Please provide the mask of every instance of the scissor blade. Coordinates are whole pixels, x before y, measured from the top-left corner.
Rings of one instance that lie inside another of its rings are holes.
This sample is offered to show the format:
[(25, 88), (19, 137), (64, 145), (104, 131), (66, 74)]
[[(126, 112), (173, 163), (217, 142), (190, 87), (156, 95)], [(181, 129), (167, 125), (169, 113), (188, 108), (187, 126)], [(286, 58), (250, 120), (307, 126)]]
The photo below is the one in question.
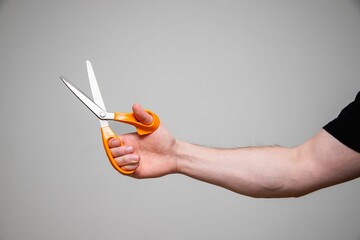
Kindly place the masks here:
[(63, 76), (60, 76), (60, 78), (64, 83), (79, 100), (84, 103), (85, 107), (86, 105), (100, 120), (105, 114), (106, 116), (106, 111), (93, 102), (87, 95), (80, 90), (72, 83)]
[(86, 61), (87, 67), (87, 69), (90, 85), (93, 97), (95, 103), (104, 110), (106, 111), (106, 109), (101, 93), (96, 79), (92, 65), (90, 61), (88, 60)]
[[(88, 76), (92, 93), (94, 101), (94, 102), (104, 110), (106, 111), (106, 108), (97, 82), (92, 65), (90, 61), (88, 60), (86, 61), (87, 67)], [(109, 126), (109, 124), (107, 121), (103, 120), (100, 119), (100, 126), (103, 127)]]

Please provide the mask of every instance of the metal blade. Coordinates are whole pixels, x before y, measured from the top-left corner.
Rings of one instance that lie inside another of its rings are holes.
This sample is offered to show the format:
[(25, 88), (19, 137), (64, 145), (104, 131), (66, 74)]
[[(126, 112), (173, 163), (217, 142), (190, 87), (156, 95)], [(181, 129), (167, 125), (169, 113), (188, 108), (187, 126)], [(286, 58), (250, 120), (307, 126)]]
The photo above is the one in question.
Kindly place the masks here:
[(94, 101), (96, 104), (106, 111), (106, 108), (97, 82), (94, 72), (91, 62), (87, 60), (86, 62), (87, 66), (87, 68), (88, 76), (92, 93)]
[[(88, 59), (86, 62), (87, 66), (87, 68), (88, 76), (92, 93), (93, 97), (95, 103), (99, 106), (106, 112), (106, 108), (97, 82), (92, 65), (90, 61)], [(105, 127), (110, 125), (109, 124), (107, 121), (101, 120), (100, 119), (100, 123), (101, 127)]]
[(103, 119), (109, 117), (106, 111), (93, 102), (87, 95), (80, 90), (72, 83), (63, 76), (60, 76), (60, 78), (64, 83), (78, 99), (82, 101), (99, 119)]

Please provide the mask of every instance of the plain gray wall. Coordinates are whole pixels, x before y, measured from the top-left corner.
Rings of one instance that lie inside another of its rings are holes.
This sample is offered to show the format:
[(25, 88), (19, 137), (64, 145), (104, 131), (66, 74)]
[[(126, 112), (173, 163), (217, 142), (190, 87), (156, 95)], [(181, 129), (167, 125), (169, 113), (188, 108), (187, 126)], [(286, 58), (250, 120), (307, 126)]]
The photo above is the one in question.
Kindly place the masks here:
[[(58, 75), (63, 74), (90, 94), (85, 65), (86, 58), (92, 61), (108, 110), (129, 112), (134, 102), (139, 102), (159, 115), (162, 121), (178, 139), (208, 146), (225, 147), (271, 145), (296, 146), (313, 135), (355, 97), (360, 88), (360, 5), (358, 1), (249, 1), (79, 1), (1, 0), (0, 5), (0, 92), (1, 107), (0, 212), (0, 239), (208, 239), (327, 239), (360, 239), (360, 181), (356, 180), (316, 192), (298, 199), (253, 199), (179, 175), (167, 176), (159, 179), (137, 180), (119, 175), (109, 164), (102, 147), (98, 120), (70, 92), (60, 81)], [(133, 131), (131, 127), (113, 123), (118, 133)]]

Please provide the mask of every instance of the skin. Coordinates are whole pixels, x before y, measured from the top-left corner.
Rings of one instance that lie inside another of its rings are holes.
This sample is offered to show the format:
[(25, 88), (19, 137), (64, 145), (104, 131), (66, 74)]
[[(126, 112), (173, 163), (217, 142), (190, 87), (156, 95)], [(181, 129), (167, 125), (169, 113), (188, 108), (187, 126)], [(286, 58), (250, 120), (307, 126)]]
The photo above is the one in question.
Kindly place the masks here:
[[(247, 196), (261, 198), (299, 197), (320, 189), (354, 179), (360, 176), (360, 154), (344, 145), (326, 131), (322, 129), (313, 137), (302, 144), (293, 148), (277, 147), (249, 147), (230, 149), (223, 149), (209, 148), (179, 141), (175, 139), (161, 122), (158, 129), (150, 135), (140, 136), (134, 133), (119, 136), (124, 145), (120, 147), (120, 142), (113, 138), (109, 142), (112, 154), (119, 166), (126, 170), (136, 170), (131, 176), (138, 179), (147, 178), (153, 178), (176, 173), (186, 175), (195, 179), (219, 186)], [(153, 118), (138, 104), (133, 104), (133, 112), (137, 120), (145, 124), (150, 124)]]

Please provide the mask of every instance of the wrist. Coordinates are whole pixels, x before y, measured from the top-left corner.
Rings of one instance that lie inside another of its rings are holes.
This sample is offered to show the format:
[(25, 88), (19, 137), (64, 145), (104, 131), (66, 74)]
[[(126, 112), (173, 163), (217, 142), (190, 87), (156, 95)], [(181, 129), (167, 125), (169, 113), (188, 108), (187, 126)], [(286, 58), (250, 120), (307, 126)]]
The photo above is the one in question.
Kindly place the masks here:
[(175, 139), (175, 143), (173, 149), (173, 161), (175, 166), (174, 168), (174, 172), (172, 173), (176, 173), (181, 174), (182, 172), (182, 163), (181, 152), (182, 146), (184, 143), (180, 141), (176, 140)]
[(187, 175), (191, 175), (191, 171), (194, 167), (195, 162), (199, 160), (197, 154), (195, 154), (196, 150), (196, 148), (200, 148), (201, 147), (186, 142), (176, 141), (176, 143), (174, 149), (174, 156), (176, 167), (176, 173)]
[(186, 161), (188, 161), (189, 158), (186, 156), (190, 153), (188, 152), (187, 151), (187, 147), (188, 143), (180, 141), (176, 141), (175, 145), (174, 146), (174, 150), (173, 154), (174, 160), (176, 166), (175, 169), (175, 173), (181, 174), (185, 174), (186, 164), (187, 166)]

